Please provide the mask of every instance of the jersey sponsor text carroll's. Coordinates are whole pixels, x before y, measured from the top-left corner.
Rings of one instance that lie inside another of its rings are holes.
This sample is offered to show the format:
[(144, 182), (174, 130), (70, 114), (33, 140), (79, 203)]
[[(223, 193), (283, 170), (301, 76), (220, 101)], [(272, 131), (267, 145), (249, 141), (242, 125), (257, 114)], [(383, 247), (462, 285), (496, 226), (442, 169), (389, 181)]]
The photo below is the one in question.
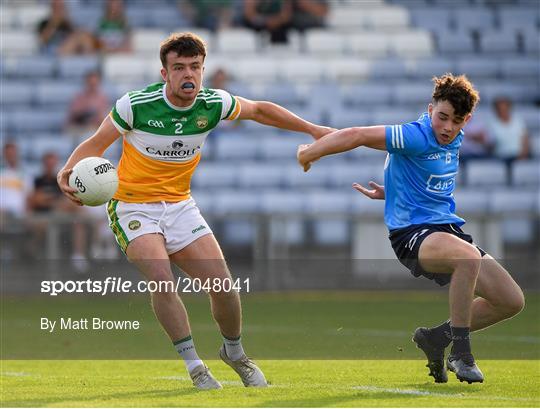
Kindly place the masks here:
[(197, 95), (192, 105), (184, 108), (173, 105), (166, 96), (166, 85), (162, 83), (155, 83), (142, 90), (129, 92), (117, 101), (110, 115), (114, 125), (123, 135), (123, 153), (118, 167), (119, 185), (115, 198), (127, 202), (181, 201), (190, 197), (190, 179), (200, 159), (200, 153), (208, 134), (223, 120), (233, 120), (237, 118), (241, 109), (240, 104), (235, 97), (223, 90), (202, 88)]

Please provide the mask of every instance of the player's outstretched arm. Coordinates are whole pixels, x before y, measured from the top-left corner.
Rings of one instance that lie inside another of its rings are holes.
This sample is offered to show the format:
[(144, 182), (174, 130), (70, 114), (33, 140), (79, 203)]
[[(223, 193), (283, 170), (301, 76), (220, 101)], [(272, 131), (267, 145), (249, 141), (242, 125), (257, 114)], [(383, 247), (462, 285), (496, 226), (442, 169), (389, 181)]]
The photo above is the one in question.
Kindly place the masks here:
[(298, 161), (306, 173), (310, 168), (312, 163), (325, 156), (348, 151), (361, 146), (364, 146), (380, 150), (386, 150), (385, 126), (372, 126), (370, 127), (355, 127), (342, 129), (328, 134), (309, 145), (300, 145), (298, 149), (297, 156)]
[(82, 206), (82, 202), (73, 194), (78, 191), (70, 187), (68, 181), (74, 165), (84, 158), (95, 156), (101, 156), (110, 145), (121, 135), (113, 124), (108, 115), (95, 133), (90, 137), (77, 146), (61, 170), (57, 173), (57, 183), (64, 194), (72, 201), (77, 204)]
[(385, 193), (384, 186), (378, 184), (370, 180), (369, 185), (372, 189), (371, 190), (358, 183), (353, 183), (352, 187), (366, 196), (372, 199), (383, 200), (385, 199)]
[(253, 101), (241, 97), (237, 97), (241, 106), (241, 111), (237, 119), (246, 119), (253, 120), (262, 124), (271, 126), (286, 130), (307, 133), (311, 135), (314, 139), (318, 139), (327, 134), (336, 130), (333, 128), (317, 125), (303, 119), (279, 105), (265, 101)]

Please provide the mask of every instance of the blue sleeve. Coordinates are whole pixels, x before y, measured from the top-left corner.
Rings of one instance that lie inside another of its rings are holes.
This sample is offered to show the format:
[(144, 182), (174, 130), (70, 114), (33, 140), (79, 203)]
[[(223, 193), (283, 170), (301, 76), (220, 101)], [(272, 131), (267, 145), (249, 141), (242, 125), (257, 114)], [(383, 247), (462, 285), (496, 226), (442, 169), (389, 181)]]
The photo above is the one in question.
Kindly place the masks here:
[(413, 122), (408, 124), (398, 125), (386, 126), (385, 132), (386, 142), (386, 148), (389, 153), (396, 153), (406, 155), (417, 155), (423, 152), (429, 145), (427, 138), (418, 125), (418, 123)]

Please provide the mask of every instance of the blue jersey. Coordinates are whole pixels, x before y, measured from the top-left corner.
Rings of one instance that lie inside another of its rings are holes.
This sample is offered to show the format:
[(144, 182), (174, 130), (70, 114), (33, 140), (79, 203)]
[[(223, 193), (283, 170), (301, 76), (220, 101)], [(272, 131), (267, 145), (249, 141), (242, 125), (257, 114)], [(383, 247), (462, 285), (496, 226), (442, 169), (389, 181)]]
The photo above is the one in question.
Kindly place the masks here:
[(416, 224), (440, 224), (455, 223), (461, 226), (466, 222), (455, 214), (455, 203), (453, 194), (459, 161), (459, 155), (458, 151), (463, 138), (463, 130), (449, 145), (440, 145), (435, 137), (428, 114), (424, 113), (417, 121), (401, 125), (387, 126), (385, 130), (386, 147), (389, 152), (385, 166), (384, 180), (385, 190), (385, 222), (389, 230), (401, 228)]

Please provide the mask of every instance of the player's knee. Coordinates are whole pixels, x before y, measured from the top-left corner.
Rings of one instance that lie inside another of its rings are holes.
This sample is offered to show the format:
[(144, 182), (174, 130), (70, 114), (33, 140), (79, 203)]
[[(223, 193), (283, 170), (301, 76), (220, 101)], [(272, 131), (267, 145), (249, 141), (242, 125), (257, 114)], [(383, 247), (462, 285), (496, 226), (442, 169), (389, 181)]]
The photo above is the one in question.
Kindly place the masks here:
[(478, 249), (472, 246), (468, 246), (461, 249), (455, 255), (453, 260), (456, 273), (458, 270), (461, 274), (465, 274), (474, 278), (478, 276), (480, 268), (482, 261), (482, 257)]
[(502, 307), (503, 312), (506, 318), (512, 317), (516, 315), (522, 311), (525, 305), (525, 298), (523, 293), (519, 288), (514, 294), (506, 299)]

